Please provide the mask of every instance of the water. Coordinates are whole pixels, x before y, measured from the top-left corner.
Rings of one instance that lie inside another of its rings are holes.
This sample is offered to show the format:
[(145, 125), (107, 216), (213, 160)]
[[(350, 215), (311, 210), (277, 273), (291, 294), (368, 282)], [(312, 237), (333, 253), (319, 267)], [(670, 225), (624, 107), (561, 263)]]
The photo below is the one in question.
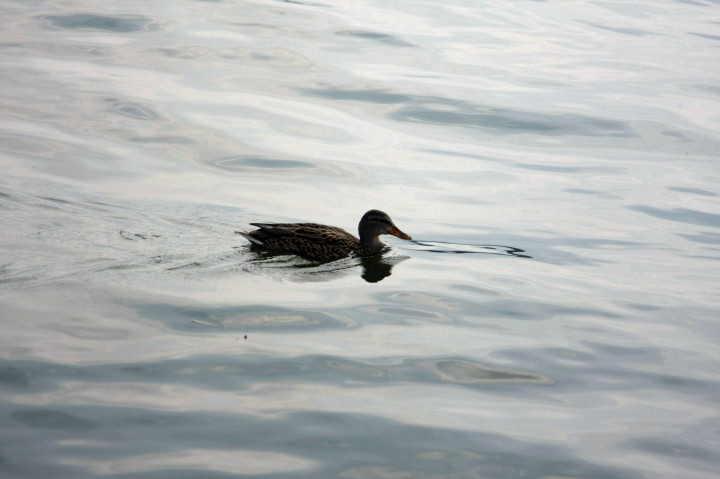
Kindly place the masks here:
[[(0, 41), (0, 210), (0, 475), (4, 478), (586, 478), (595, 479), (716, 478), (720, 453), (718, 322), (720, 71), (718, 2), (388, 2), (332, 2), (323, 1), (3, 2)], [(233, 232), (253, 221), (316, 221), (353, 229), (369, 208), (385, 209), (414, 242), (387, 237), (392, 249), (381, 258), (314, 265), (295, 258), (258, 256)]]

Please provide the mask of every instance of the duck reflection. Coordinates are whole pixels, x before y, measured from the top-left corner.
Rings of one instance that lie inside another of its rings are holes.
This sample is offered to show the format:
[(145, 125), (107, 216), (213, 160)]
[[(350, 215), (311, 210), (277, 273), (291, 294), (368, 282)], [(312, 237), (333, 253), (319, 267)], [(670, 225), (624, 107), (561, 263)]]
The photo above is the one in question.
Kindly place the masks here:
[(243, 253), (251, 256), (249, 260), (242, 264), (241, 269), (248, 271), (259, 272), (283, 279), (305, 282), (328, 281), (341, 278), (358, 272), (358, 266), (362, 267), (361, 278), (367, 282), (374, 283), (381, 281), (391, 275), (394, 266), (408, 259), (408, 256), (401, 256), (394, 254), (391, 248), (385, 249), (384, 254), (362, 257), (354, 257), (350, 256), (339, 260), (319, 263), (303, 259), (294, 255), (278, 254), (267, 252), (259, 252), (247, 247), (242, 247)]
[(409, 258), (407, 257), (385, 257), (381, 255), (377, 255), (373, 256), (360, 258), (361, 263), (363, 268), (363, 272), (361, 276), (366, 282), (372, 283), (376, 283), (391, 275), (393, 266)]

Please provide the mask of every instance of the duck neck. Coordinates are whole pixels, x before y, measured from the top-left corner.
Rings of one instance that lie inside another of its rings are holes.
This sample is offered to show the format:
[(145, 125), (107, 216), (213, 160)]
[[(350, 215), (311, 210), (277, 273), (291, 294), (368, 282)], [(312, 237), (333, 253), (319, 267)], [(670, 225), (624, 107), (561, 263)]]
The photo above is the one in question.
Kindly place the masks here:
[(382, 249), (383, 245), (380, 240), (378, 235), (363, 234), (363, 232), (360, 232), (360, 242), (363, 249), (371, 253), (377, 253)]

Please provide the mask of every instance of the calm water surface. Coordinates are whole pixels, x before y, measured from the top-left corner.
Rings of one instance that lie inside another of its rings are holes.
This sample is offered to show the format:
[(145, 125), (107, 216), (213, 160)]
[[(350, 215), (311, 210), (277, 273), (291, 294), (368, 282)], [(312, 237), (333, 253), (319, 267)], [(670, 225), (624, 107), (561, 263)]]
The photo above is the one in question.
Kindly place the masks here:
[[(2, 2), (0, 109), (0, 473), (3, 478), (463, 478), (714, 479), (720, 469), (720, 206), (720, 5), (715, 1), (485, 2), (198, 1), (160, 2), (69, 1)], [(384, 209), (415, 242), (387, 239), (392, 249), (381, 258), (314, 265), (294, 258), (256, 256), (234, 232), (252, 221), (318, 221), (354, 230), (361, 215), (370, 208)]]

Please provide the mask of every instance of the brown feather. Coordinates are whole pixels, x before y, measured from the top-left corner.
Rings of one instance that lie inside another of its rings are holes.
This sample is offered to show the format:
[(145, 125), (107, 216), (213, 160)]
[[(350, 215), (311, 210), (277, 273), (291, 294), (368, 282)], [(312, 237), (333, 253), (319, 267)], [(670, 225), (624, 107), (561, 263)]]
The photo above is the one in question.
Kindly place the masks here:
[[(249, 240), (253, 249), (264, 250), (272, 253), (287, 254), (295, 254), (308, 259), (318, 261), (330, 261), (346, 257), (352, 254), (359, 256), (370, 256), (380, 252), (382, 244), (378, 242), (372, 244), (373, 250), (361, 242), (358, 238), (341, 228), (314, 223), (249, 223), (259, 229), (249, 232), (236, 232)], [(366, 216), (371, 213), (382, 215), (387, 218), (388, 224), (394, 226), (386, 214), (372, 209)]]

